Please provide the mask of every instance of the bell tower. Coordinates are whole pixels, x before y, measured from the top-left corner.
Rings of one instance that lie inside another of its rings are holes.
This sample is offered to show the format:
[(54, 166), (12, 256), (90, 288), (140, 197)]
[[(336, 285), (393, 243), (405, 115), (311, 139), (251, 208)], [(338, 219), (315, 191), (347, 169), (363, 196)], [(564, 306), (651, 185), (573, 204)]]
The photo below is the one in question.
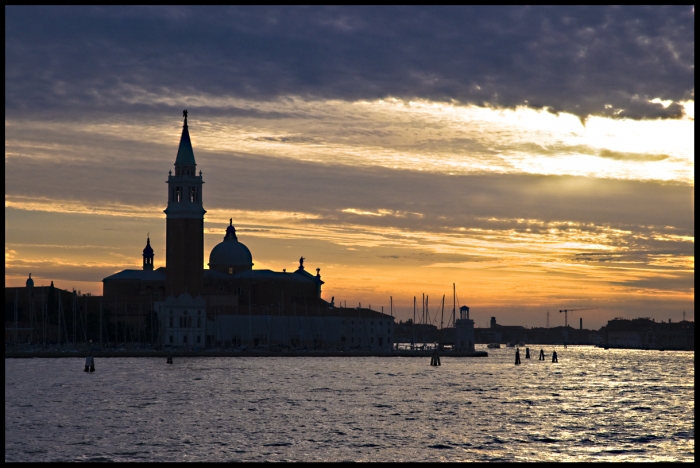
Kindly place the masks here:
[(154, 257), (154, 252), (150, 244), (150, 235), (147, 238), (147, 244), (143, 251), (143, 270), (152, 271), (154, 267), (153, 261)]
[(186, 292), (193, 297), (200, 295), (203, 275), (204, 229), (203, 223), (205, 211), (202, 204), (202, 173), (196, 174), (196, 164), (187, 125), (187, 110), (183, 110), (184, 123), (180, 142), (175, 163), (175, 175), (170, 171), (167, 182), (168, 186), (168, 203), (165, 211), (166, 217), (166, 294), (177, 297)]

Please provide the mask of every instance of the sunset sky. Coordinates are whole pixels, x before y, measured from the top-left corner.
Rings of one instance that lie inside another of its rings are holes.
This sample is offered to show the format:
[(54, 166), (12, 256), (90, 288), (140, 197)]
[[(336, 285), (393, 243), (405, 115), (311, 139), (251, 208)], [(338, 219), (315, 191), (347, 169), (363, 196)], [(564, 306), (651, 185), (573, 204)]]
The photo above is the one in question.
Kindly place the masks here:
[(294, 270), (303, 255), (307, 270), (321, 269), (324, 299), (389, 312), (390, 295), (399, 319), (412, 317), (413, 296), (428, 295), (431, 314), (436, 312), (445, 294), (445, 316), (452, 308), (452, 283), (456, 283), (457, 305), (468, 304), (477, 327), (486, 327), (492, 315), (503, 325), (545, 326), (548, 310), (552, 326), (564, 325), (563, 308), (596, 308), (569, 315), (572, 324), (596, 329), (615, 317), (652, 317), (659, 320), (694, 318), (694, 7), (637, 8), (447, 7), (407, 8), (5, 7), (5, 286), (23, 285), (30, 271), (36, 284), (101, 294), (102, 278), (121, 270), (141, 268), (141, 253), (149, 232), (157, 267), (165, 266), (165, 214), (168, 170), (173, 169), (185, 108), (196, 159), (204, 178), (205, 263), (232, 217), (240, 240), (251, 249), (255, 269)]

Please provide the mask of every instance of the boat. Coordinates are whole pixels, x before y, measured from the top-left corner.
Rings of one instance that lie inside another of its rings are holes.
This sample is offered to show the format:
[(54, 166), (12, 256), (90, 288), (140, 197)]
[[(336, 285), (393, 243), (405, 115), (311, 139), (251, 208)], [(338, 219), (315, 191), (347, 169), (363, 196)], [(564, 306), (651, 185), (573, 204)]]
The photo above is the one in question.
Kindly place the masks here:
[(492, 349), (496, 348), (500, 348), (500, 344), (498, 343), (489, 343), (487, 346), (487, 347)]
[(525, 345), (523, 341), (520, 341), (518, 344), (519, 347), (525, 347)]
[(509, 341), (506, 345), (506, 347), (513, 348), (511, 347), (515, 347), (514, 343), (510, 342)]

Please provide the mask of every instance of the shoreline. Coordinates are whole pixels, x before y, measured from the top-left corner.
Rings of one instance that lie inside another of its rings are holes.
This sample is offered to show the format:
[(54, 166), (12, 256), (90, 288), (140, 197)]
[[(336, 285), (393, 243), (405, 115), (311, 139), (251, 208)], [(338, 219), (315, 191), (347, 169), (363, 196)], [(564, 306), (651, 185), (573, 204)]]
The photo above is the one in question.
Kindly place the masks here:
[[(235, 351), (231, 350), (191, 351), (167, 351), (161, 350), (153, 351), (139, 350), (127, 351), (96, 351), (78, 350), (76, 351), (31, 351), (25, 352), (17, 351), (5, 351), (5, 359), (38, 358), (85, 358), (89, 356), (95, 358), (152, 357), (165, 358), (169, 356), (176, 357), (429, 357), (433, 355), (433, 350), (393, 351), (384, 352), (374, 351), (354, 351), (350, 352), (321, 350), (303, 351), (277, 351), (253, 350)], [(476, 351), (474, 352), (448, 352), (440, 353), (440, 357), (487, 357), (488, 353), (484, 351)]]

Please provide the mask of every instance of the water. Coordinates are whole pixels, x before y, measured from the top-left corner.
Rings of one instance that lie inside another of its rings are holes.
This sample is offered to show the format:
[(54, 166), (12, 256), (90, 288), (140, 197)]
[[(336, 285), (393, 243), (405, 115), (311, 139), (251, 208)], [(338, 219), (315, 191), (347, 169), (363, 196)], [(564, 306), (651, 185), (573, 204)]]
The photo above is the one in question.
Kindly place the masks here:
[(514, 349), (490, 349), (488, 358), (442, 358), (442, 367), (429, 367), (429, 358), (286, 358), (282, 357), (176, 358), (172, 366), (165, 364), (165, 358), (97, 358), (95, 374), (83, 373), (84, 359), (5, 359), (5, 461), (535, 461), (692, 461), (694, 457), (694, 353), (602, 349), (590, 347), (557, 347), (559, 363), (537, 361), (540, 346), (531, 347), (533, 359), (514, 366)]

